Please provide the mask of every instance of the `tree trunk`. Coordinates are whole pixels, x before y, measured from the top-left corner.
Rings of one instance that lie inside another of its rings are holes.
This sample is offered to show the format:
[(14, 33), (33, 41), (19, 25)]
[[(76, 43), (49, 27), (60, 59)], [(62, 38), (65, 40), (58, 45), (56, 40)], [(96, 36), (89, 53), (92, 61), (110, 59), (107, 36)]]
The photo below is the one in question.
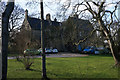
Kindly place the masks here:
[(109, 46), (113, 57), (115, 61), (115, 65), (118, 66), (120, 66), (120, 56), (118, 48), (119, 47), (114, 44), (114, 40), (113, 40), (111, 35), (110, 34), (110, 33), (106, 27), (105, 27), (104, 23), (101, 19), (99, 20), (98, 21), (98, 22), (100, 26), (103, 30), (103, 33), (106, 37), (108, 41)]
[[(2, 46), (1, 35), (0, 36), (0, 80), (1, 80), (2, 76), (2, 63), (1, 65), (2, 61), (2, 52), (1, 54)], [(1, 32), (1, 24), (0, 26), (0, 34)]]
[(118, 45), (117, 47), (114, 43), (113, 45), (113, 40), (108, 40), (108, 43), (110, 47), (111, 51), (112, 54), (115, 61), (115, 66), (120, 66), (120, 56), (118, 48)]
[(8, 29), (8, 25), (10, 16), (14, 8), (14, 4), (14, 0), (13, 1), (13, 2), (9, 2), (12, 0), (8, 0), (8, 3), (7, 3), (5, 11), (2, 13), (2, 80), (6, 80), (7, 78), (7, 61), (8, 47), (8, 38), (9, 34)]
[(41, 11), (41, 41), (42, 55), (42, 76), (43, 78), (47, 78), (46, 71), (46, 57), (45, 52), (44, 39), (44, 35), (45, 37), (44, 32), (44, 20), (43, 7), (43, 0), (40, 0), (41, 7), (40, 5)]

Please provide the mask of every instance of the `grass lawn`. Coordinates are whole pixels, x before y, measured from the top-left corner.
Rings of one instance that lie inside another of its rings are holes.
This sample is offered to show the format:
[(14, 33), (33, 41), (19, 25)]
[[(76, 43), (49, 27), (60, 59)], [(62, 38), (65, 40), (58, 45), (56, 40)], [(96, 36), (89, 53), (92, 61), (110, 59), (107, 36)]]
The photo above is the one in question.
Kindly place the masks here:
[(23, 56), (23, 54), (8, 54), (8, 57), (14, 57), (19, 56)]
[[(113, 66), (114, 62), (113, 58), (110, 56), (102, 56), (96, 55), (98, 56), (91, 55), (86, 57), (81, 57), (65, 58), (47, 58), (46, 65), (47, 63), (47, 74), (48, 78), (118, 78), (118, 69), (116, 68), (111, 67)], [(11, 60), (8, 60), (8, 78), (39, 78), (43, 77), (41, 75), (41, 58), (36, 58), (38, 59), (33, 59), (34, 63), (31, 67), (32, 71), (26, 70), (24, 70), (24, 65), (20, 62), (16, 61), (15, 59)]]

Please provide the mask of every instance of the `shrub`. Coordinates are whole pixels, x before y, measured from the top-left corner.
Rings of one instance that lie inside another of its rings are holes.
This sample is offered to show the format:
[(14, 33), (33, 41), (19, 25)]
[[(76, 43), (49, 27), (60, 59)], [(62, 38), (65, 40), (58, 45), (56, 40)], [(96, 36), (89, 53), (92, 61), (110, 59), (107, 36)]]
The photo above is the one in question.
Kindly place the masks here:
[(31, 58), (33, 58), (33, 57), (29, 55), (25, 55), (25, 53), (23, 59), (22, 63), (23, 63), (26, 70), (30, 70), (31, 65), (32, 67), (33, 62)]

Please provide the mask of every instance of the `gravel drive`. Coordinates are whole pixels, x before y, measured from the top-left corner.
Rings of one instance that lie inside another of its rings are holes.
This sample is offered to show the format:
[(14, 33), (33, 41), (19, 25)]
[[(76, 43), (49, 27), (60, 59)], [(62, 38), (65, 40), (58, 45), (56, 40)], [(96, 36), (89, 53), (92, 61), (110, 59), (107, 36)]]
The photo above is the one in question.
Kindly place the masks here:
[[(80, 57), (89, 56), (87, 54), (83, 54), (75, 53), (59, 53), (55, 54), (46, 54), (46, 57)], [(8, 57), (8, 59), (16, 59), (16, 57)], [(42, 55), (38, 56), (34, 56), (34, 58), (40, 58), (41, 56)], [(22, 58), (24, 57), (20, 56), (18, 57)]]

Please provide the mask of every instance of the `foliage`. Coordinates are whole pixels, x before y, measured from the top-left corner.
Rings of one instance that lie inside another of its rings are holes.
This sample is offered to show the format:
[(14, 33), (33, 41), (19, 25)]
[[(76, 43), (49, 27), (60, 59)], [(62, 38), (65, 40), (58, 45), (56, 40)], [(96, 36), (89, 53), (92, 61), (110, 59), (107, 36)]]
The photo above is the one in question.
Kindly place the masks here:
[[(116, 32), (118, 28), (118, 25), (117, 26), (113, 24), (115, 19), (116, 21), (117, 19), (116, 15), (115, 13), (117, 9), (118, 3), (120, 2), (110, 3), (109, 3), (105, 0), (102, 1), (100, 0), (96, 1), (89, 2), (85, 1), (79, 2), (74, 5), (73, 11), (75, 11), (72, 13), (76, 14), (80, 14), (78, 15), (85, 14), (87, 13), (85, 12), (89, 13), (89, 14), (91, 17), (91, 23), (96, 24), (98, 24), (94, 27), (95, 28), (93, 29), (98, 31), (105, 36), (105, 38), (107, 41), (110, 48), (112, 54), (115, 61), (115, 64), (120, 64), (120, 56), (119, 52), (120, 53), (118, 49), (118, 44), (120, 43), (116, 43), (114, 42), (116, 37)], [(112, 10), (111, 10), (107, 7), (110, 5), (112, 4), (114, 9)], [(84, 7), (84, 9), (81, 9), (81, 7)], [(69, 5), (68, 9), (70, 7)], [(79, 43), (81, 41), (80, 39)], [(70, 0), (69, 2), (71, 2)], [(107, 18), (106, 16), (107, 14)], [(118, 21), (116, 22), (118, 23)]]
[[(92, 25), (88, 20), (80, 19), (77, 14), (73, 16), (70, 16), (67, 20), (63, 22), (63, 32), (62, 30), (63, 41), (66, 46), (66, 49), (68, 46), (69, 51), (75, 49), (75, 46), (80, 44), (82, 47), (83, 48), (89, 45), (93, 45), (95, 41), (94, 41), (93, 37), (94, 39), (96, 34), (93, 35), (88, 38), (90, 39), (87, 39), (88, 35), (90, 35), (92, 30), (93, 30), (93, 26)], [(84, 41), (81, 41), (79, 44), (79, 40), (82, 40)], [(84, 38), (86, 40), (83, 40)]]
[[(33, 52), (29, 54), (23, 52), (27, 49), (29, 49), (33, 48), (33, 49), (37, 47), (39, 44), (37, 46), (37, 43), (36, 42), (32, 42), (31, 39), (31, 31), (27, 30), (22, 30), (18, 33), (17, 34), (14, 40), (15, 44), (14, 45), (16, 49), (15, 48), (16, 51), (19, 55), (17, 56), (17, 60), (23, 63), (26, 70), (30, 70), (30, 68), (33, 63), (33, 59), (30, 58), (33, 58), (34, 53)], [(20, 54), (24, 55), (23, 59), (20, 59), (19, 57)]]
[(30, 47), (31, 40), (30, 42), (31, 38), (30, 31), (23, 30), (25, 31), (22, 30), (21, 32), (17, 33), (17, 34), (14, 40), (15, 42), (15, 44), (14, 44), (18, 53), (21, 54), (23, 54), (24, 50), (28, 49), (29, 45)]
[(57, 25), (59, 26), (50, 26), (52, 25), (48, 26), (45, 28), (45, 36), (44, 37), (45, 41), (44, 39), (45, 47), (52, 48), (50, 47), (55, 48), (56, 48), (60, 51), (64, 50), (63, 49), (62, 43), (63, 45), (62, 41), (61, 30), (61, 26)]

